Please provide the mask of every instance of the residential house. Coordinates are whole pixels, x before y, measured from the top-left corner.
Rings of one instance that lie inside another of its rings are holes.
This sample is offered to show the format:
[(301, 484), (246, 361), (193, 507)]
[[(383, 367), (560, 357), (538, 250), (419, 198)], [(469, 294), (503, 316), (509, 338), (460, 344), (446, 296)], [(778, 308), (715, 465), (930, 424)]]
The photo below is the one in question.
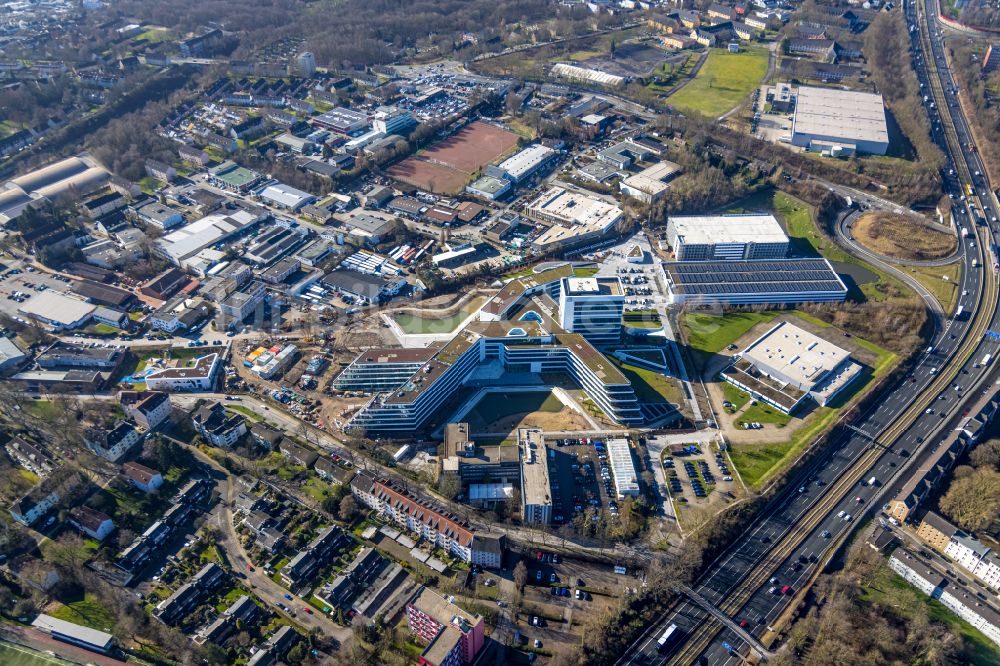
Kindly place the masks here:
[(45, 477), (55, 469), (57, 464), (45, 447), (39, 444), (30, 443), (19, 436), (14, 436), (5, 446), (8, 455), (23, 468), (41, 477)]
[(59, 502), (59, 495), (55, 490), (49, 491), (36, 487), (25, 496), (15, 501), (9, 508), (10, 515), (17, 521), (27, 526), (33, 525)]
[(127, 421), (119, 421), (111, 428), (96, 427), (88, 428), (84, 434), (84, 441), (88, 449), (100, 457), (112, 462), (117, 462), (127, 455), (140, 440), (141, 436), (138, 430)]
[(81, 532), (87, 536), (101, 543), (114, 529), (114, 524), (111, 518), (104, 513), (85, 506), (72, 507), (69, 513), (69, 522)]
[(228, 448), (235, 444), (247, 431), (245, 419), (241, 415), (228, 412), (220, 402), (212, 402), (196, 410), (192, 416), (192, 422), (196, 431), (212, 446)]
[(296, 444), (284, 438), (279, 445), (281, 453), (295, 464), (303, 467), (310, 468), (315, 462), (319, 456), (316, 452)]
[(480, 555), (473, 549), (481, 544), (474, 540), (475, 532), (457, 516), (434, 504), (417, 496), (385, 479), (378, 479), (366, 471), (359, 471), (351, 481), (351, 490), (357, 500), (410, 531), (416, 533), (434, 545), (467, 562), (474, 562), (477, 558), (494, 559), (489, 554)]
[(147, 159), (145, 163), (145, 170), (148, 176), (167, 183), (173, 182), (177, 176), (176, 170), (171, 166), (157, 160)]
[(197, 358), (193, 364), (163, 369), (151, 373), (146, 376), (146, 385), (150, 390), (154, 390), (186, 392), (211, 391), (214, 387), (220, 366), (219, 354), (214, 352), (204, 356)]
[(256, 445), (271, 450), (276, 450), (283, 438), (283, 432), (264, 422), (257, 422), (250, 429), (251, 436)]
[(178, 150), (179, 157), (184, 161), (202, 167), (209, 165), (210, 160), (209, 156), (202, 150), (186, 145), (182, 145)]
[(421, 588), (406, 606), (409, 629), (427, 646), (419, 659), (421, 664), (428, 663), (437, 666), (457, 666), (461, 664), (472, 664), (485, 643), (485, 622), (482, 616), (468, 612), (428, 588)]
[(150, 431), (154, 430), (170, 417), (172, 408), (168, 393), (154, 391), (121, 391), (117, 397), (126, 416), (133, 420), (138, 425)]
[(161, 473), (154, 469), (133, 461), (129, 461), (124, 464), (122, 468), (122, 474), (128, 480), (131, 485), (145, 493), (154, 492), (163, 485), (163, 479)]

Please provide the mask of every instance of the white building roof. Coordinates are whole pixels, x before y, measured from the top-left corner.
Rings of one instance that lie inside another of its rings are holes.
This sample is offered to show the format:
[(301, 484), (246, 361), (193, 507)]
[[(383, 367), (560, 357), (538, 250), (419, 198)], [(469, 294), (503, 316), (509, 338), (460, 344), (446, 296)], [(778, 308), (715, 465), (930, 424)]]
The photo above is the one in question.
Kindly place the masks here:
[(774, 216), (769, 214), (737, 214), (733, 215), (703, 216), (671, 216), (669, 221), (678, 236), (684, 243), (696, 245), (730, 243), (788, 243), (788, 237)]
[(559, 187), (552, 187), (529, 204), (529, 209), (545, 219), (557, 222), (533, 242), (539, 246), (561, 242), (573, 237), (591, 233), (606, 233), (622, 218), (623, 212), (619, 207), (597, 198), (579, 192), (566, 190)]
[(39, 614), (31, 625), (47, 633), (53, 633), (72, 638), (86, 644), (96, 646), (104, 650), (110, 645), (113, 638), (111, 634), (63, 620), (44, 614)]
[(861, 141), (888, 143), (889, 139), (882, 95), (876, 94), (812, 87), (800, 87), (797, 96), (792, 129), (793, 134), (814, 135), (837, 138), (843, 138), (845, 142), (856, 143)]
[(553, 149), (540, 144), (535, 144), (528, 147), (500, 163), (498, 167), (517, 180), (519, 180), (533, 171), (541, 164), (556, 153)]
[(54, 290), (48, 290), (37, 294), (20, 306), (19, 312), (61, 326), (71, 326), (91, 315), (97, 307), (94, 305)]
[(636, 472), (628, 440), (624, 439), (610, 439), (606, 444), (611, 474), (614, 479), (615, 487), (620, 495), (638, 494), (639, 488)]
[(742, 353), (742, 358), (748, 360), (768, 375), (779, 374), (792, 380), (798, 386), (805, 390), (822, 380), (824, 376), (850, 357), (849, 352), (791, 323), (781, 322), (748, 346)]
[(552, 67), (551, 74), (554, 76), (579, 80), (588, 81), (608, 86), (617, 86), (625, 83), (625, 78), (598, 70), (590, 69), (563, 63), (558, 63)]
[(653, 165), (636, 174), (631, 175), (623, 180), (624, 185), (654, 196), (667, 189), (666, 181), (681, 171), (681, 166), (668, 160)]
[(198, 252), (204, 248), (228, 237), (254, 222), (258, 218), (252, 213), (245, 210), (237, 210), (227, 214), (211, 214), (177, 229), (157, 240), (157, 243), (167, 255), (179, 264), (181, 260)]
[(259, 194), (261, 198), (287, 208), (297, 208), (315, 200), (314, 196), (310, 194), (279, 182), (269, 185), (262, 190)]

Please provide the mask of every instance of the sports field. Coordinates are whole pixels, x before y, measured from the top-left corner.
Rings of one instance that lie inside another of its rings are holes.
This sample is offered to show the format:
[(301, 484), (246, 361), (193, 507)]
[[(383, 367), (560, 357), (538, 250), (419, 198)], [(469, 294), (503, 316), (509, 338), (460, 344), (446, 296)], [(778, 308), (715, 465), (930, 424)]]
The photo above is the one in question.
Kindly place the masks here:
[(66, 663), (39, 653), (33, 652), (20, 647), (4, 643), (0, 643), (0, 664), (7, 666), (47, 666), (55, 664)]
[(393, 178), (423, 190), (449, 194), (459, 193), (475, 172), (509, 152), (518, 145), (518, 135), (493, 125), (478, 121), (472, 123), (430, 148), (391, 167), (388, 172)]
[(753, 46), (734, 54), (724, 49), (712, 49), (696, 77), (667, 99), (668, 103), (681, 112), (696, 113), (715, 118), (733, 109), (763, 80), (768, 68), (768, 49)]

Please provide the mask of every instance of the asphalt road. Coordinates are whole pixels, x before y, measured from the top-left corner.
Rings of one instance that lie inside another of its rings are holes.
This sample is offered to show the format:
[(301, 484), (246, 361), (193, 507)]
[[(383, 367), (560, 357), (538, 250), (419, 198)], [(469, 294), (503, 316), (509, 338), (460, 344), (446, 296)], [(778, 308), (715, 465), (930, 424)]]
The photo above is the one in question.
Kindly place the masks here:
[[(759, 638), (788, 605), (790, 597), (769, 591), (787, 585), (795, 589), (815, 572), (813, 559), (819, 559), (836, 537), (852, 527), (864, 512), (875, 512), (873, 498), (892, 498), (904, 481), (894, 478), (895, 472), (943, 426), (952, 427), (961, 417), (961, 405), (980, 396), (963, 388), (981, 377), (993, 380), (992, 368), (974, 368), (986, 353), (998, 354), (1000, 343), (985, 337), (961, 370), (955, 384), (960, 388), (949, 387), (878, 460), (869, 475), (876, 477), (876, 484), (860, 486), (842, 499), (774, 573), (774, 583), (763, 584), (735, 616), (736, 622), (747, 620), (749, 631)], [(829, 442), (821, 459), (804, 473), (802, 483), (792, 483), (762, 513), (739, 542), (717, 560), (694, 588), (713, 603), (718, 603), (745, 578), (822, 495), (824, 489), (848, 469), (871, 445), (869, 437), (858, 431), (850, 436), (842, 435)], [(921, 355), (911, 375), (885, 392), (884, 398), (852, 422), (863, 433), (878, 434), (906, 412), (916, 394), (931, 382), (934, 368), (943, 367), (958, 348), (963, 334), (971, 324), (971, 316), (960, 319), (949, 318), (929, 349)], [(706, 620), (707, 613), (691, 602), (685, 602), (648, 630), (618, 663), (623, 664), (663, 664), (684, 643), (681, 639), (667, 655), (658, 653), (655, 643), (666, 627), (673, 623), (687, 636)], [(993, 260), (988, 248), (971, 248), (964, 242), (960, 255), (963, 266), (961, 289), (969, 293), (958, 301), (969, 314), (978, 308), (975, 297), (984, 278), (983, 270), (992, 270)], [(749, 648), (733, 631), (723, 629), (698, 661), (704, 664), (731, 664), (741, 660), (722, 645), (726, 642), (736, 653), (746, 654)], [(971, 139), (959, 107), (949, 104), (947, 111), (953, 118), (961, 146), (969, 147)], [(946, 90), (955, 88), (947, 72), (939, 37), (932, 32), (935, 58)], [(995, 245), (997, 232), (991, 225), (997, 213), (996, 198), (989, 194), (982, 197), (990, 236)], [(952, 158), (967, 161), (970, 175), (984, 172), (977, 153), (969, 150)], [(946, 187), (959, 201), (963, 184), (946, 174)], [(989, 328), (996, 330), (998, 322), (997, 303), (983, 303), (994, 312)], [(980, 176), (974, 178), (976, 190), (989, 192), (989, 184)], [(934, 137), (948, 154), (943, 130), (937, 129)], [(917, 18), (912, 0), (905, 5), (912, 24)], [(928, 88), (927, 73), (914, 54), (920, 76)], [(837, 514), (852, 514), (850, 523)], [(918, 54), (920, 45), (918, 40), (914, 48)]]

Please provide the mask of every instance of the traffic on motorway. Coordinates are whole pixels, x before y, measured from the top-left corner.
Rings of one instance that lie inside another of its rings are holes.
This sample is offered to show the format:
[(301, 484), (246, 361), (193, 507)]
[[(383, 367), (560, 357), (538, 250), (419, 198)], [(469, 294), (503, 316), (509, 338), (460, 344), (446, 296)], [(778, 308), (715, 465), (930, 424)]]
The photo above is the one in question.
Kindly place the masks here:
[[(968, 237), (961, 240), (962, 275), (957, 309), (941, 324), (909, 373), (852, 422), (852, 428), (832, 437), (819, 460), (767, 506), (742, 539), (714, 563), (693, 589), (718, 607), (747, 579), (756, 587), (732, 615), (738, 631), (711, 619), (709, 613), (690, 600), (680, 602), (633, 645), (619, 664), (697, 663), (716, 664), (740, 663), (752, 648), (742, 634), (761, 638), (804, 583), (811, 578), (827, 549), (864, 516), (875, 512), (898, 492), (905, 479), (900, 471), (917, 454), (964, 418), (963, 408), (995, 388), (994, 364), (980, 362), (988, 354), (995, 359), (1000, 343), (985, 332), (999, 330), (995, 282), (998, 208), (954, 91), (958, 90), (947, 68), (933, 1), (924, 0), (923, 26), (919, 26), (915, 0), (907, 0), (905, 7), (910, 29), (913, 63), (926, 94), (925, 103), (937, 142), (949, 159), (943, 173), (945, 190), (954, 199), (955, 220), (968, 229)], [(852, 488), (838, 488), (834, 502), (821, 502), (848, 470), (852, 470), (874, 446), (883, 451)], [(764, 575), (760, 570), (781, 541), (793, 537), (802, 541)], [(797, 532), (800, 521), (819, 505), (826, 513), (803, 535)], [(932, 58), (946, 100), (934, 100), (927, 58)], [(920, 28), (928, 30), (933, 53), (924, 56)], [(931, 387), (937, 393), (914, 410), (917, 397)], [(699, 630), (712, 639), (705, 648), (692, 638)], [(948, 121), (953, 125), (957, 152), (947, 140)], [(893, 425), (907, 417), (913, 421), (901, 434)], [(703, 627), (710, 621), (715, 630), (707, 635)], [(955, 374), (944, 384), (941, 375)]]

